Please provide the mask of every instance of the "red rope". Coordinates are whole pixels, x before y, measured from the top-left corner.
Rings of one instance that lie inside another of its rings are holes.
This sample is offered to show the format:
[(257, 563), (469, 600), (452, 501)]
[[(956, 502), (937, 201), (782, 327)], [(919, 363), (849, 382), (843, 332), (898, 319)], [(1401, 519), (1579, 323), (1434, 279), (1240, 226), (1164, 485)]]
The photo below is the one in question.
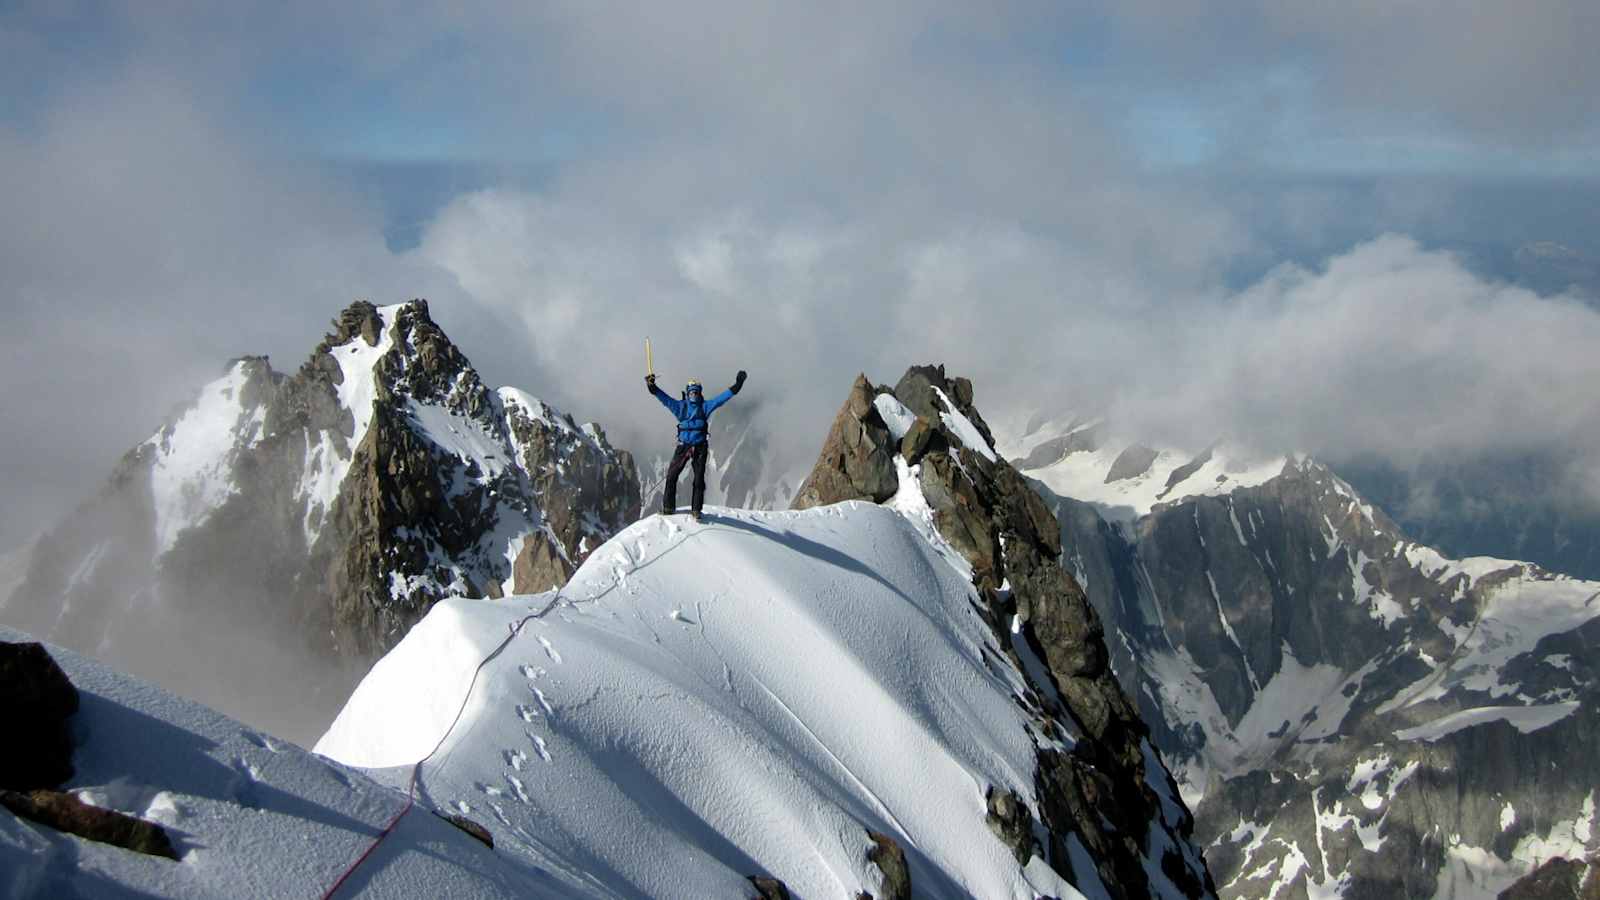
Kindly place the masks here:
[[(527, 615), (508, 627), (508, 636), (477, 665), (461, 704), (453, 720), (432, 750), (414, 765), (410, 781), (406, 803), (375, 838), (367, 848), (338, 878), (322, 896), (322, 900), (328, 900), (370, 856), (381, 843), (390, 836), (402, 817), (413, 807), (423, 764), (437, 754), (460, 721), (483, 668), (500, 654), (519, 633), (528, 621), (542, 618), (553, 610), (562, 598), (560, 588), (544, 609)], [(668, 549), (674, 549), (688, 539), (697, 536), (697, 532), (688, 535)], [(603, 596), (617, 587), (613, 584), (598, 596)]]
[(403, 806), (369, 845), (366, 849), (339, 877), (322, 896), (322, 900), (329, 900), (392, 832), (401, 820), (414, 805), (417, 774), (421, 764), (419, 761), (413, 772), (406, 802)]
[(484, 667), (500, 654), (528, 621), (542, 617), (552, 611), (561, 598), (559, 589), (555, 597), (540, 611), (529, 614), (508, 628), (509, 634), (496, 648), (483, 658), (475, 669), (467, 690), (452, 722), (431, 751), (414, 765), (409, 783), (406, 802), (368, 846), (363, 853), (350, 864), (321, 896), (322, 900), (329, 900), (354, 873), (393, 832), (400, 821), (414, 806), (422, 765), (437, 754), (459, 722)]

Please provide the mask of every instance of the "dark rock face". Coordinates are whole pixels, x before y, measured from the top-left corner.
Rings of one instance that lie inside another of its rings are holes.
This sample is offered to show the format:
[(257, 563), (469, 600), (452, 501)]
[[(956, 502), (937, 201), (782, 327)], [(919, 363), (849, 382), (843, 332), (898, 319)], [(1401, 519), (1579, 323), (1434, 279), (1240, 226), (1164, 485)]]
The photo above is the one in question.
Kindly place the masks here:
[(882, 900), (910, 900), (912, 894), (910, 873), (904, 850), (889, 836), (876, 832), (869, 832), (868, 836), (874, 844), (867, 851), (868, 860), (883, 873)]
[(1600, 900), (1600, 869), (1593, 858), (1587, 861), (1571, 860), (1559, 857), (1549, 861), (1498, 894), (1498, 900)]
[(1110, 662), (1196, 808), (1195, 833), (1225, 897), (1253, 898), (1323, 892), (1349, 897), (1443, 896), (1499, 884), (1575, 844), (1580, 857), (1597, 849), (1593, 792), (1600, 770), (1593, 753), (1600, 672), (1592, 662), (1600, 632), (1600, 587), (1511, 562), (1476, 559), (1457, 563), (1407, 539), (1396, 524), (1319, 463), (1296, 459), (1267, 482), (1214, 496), (1178, 497), (1133, 520), (1107, 519), (1099, 508), (1034, 487), (1046, 496), (1060, 528), (1063, 563), (1085, 585), (1110, 634)]
[(91, 806), (66, 793), (42, 789), (24, 793), (0, 789), (0, 804), (18, 816), (79, 837), (124, 848), (134, 852), (175, 860), (179, 857), (169, 837), (160, 825), (114, 811)]
[(1095, 451), (1100, 445), (1100, 435), (1097, 428), (1078, 428), (1075, 421), (1068, 429), (1068, 433), (1042, 442), (1032, 449), (1027, 457), (1013, 460), (1013, 466), (1020, 470), (1034, 469), (1053, 464), (1077, 452)]
[[(1061, 532), (1048, 507), (1011, 465), (995, 457), (990, 429), (973, 405), (973, 387), (967, 379), (949, 379), (941, 367), (914, 367), (889, 392), (858, 376), (828, 435), (816, 465), (793, 504), (797, 509), (857, 498), (879, 503), (895, 495), (904, 479), (912, 479), (932, 511), (939, 534), (970, 563), (983, 614), (1014, 666), (1028, 673), (1017, 648), (1044, 660), (1030, 701), (1041, 734), (1076, 733), (1071, 752), (1040, 749), (1036, 801), (1051, 837), (1046, 860), (1064, 877), (1078, 885), (1100, 884), (1114, 898), (1144, 897), (1152, 893), (1151, 877), (1162, 877), (1189, 897), (1211, 894), (1210, 878), (1189, 838), (1193, 820), (1167, 788), (1171, 782), (1146, 741), (1147, 729), (1112, 674), (1100, 619), (1073, 578), (1061, 568)], [(1073, 844), (1087, 848), (1095, 872), (1072, 871)], [(991, 804), (990, 820), (1001, 837), (1017, 828), (1017, 816), (1002, 817)], [(890, 404), (903, 431), (893, 432), (878, 402)], [(1174, 874), (1162, 871), (1163, 847), (1175, 853)], [(1006, 841), (1021, 856), (1020, 844)]]
[(6, 738), (0, 741), (0, 788), (18, 791), (55, 787), (72, 777), (74, 771), (71, 759), (73, 746), (68, 720), (78, 709), (79, 700), (77, 690), (41, 644), (0, 642), (0, 721), (4, 721)]
[(786, 885), (781, 880), (767, 876), (747, 875), (756, 892), (756, 900), (790, 900), (791, 895)]
[(440, 599), (453, 594), (479, 597), (545, 590), (563, 584), (588, 553), (639, 515), (639, 488), (633, 458), (609, 445), (604, 433), (513, 389), (490, 390), (418, 301), (382, 309), (361, 301), (341, 312), (323, 342), (293, 376), (274, 373), (265, 357), (242, 358), (151, 439), (127, 453), (105, 488), (38, 544), (25, 582), (0, 609), (6, 623), (85, 652), (278, 734), (308, 743), (319, 734), (364, 672)]
[(494, 840), (491, 832), (481, 824), (463, 815), (434, 811), (438, 816), (474, 838), (490, 849), (494, 848)]
[(1113, 463), (1105, 478), (1105, 484), (1136, 477), (1148, 471), (1158, 455), (1155, 450), (1135, 443), (1124, 449)]

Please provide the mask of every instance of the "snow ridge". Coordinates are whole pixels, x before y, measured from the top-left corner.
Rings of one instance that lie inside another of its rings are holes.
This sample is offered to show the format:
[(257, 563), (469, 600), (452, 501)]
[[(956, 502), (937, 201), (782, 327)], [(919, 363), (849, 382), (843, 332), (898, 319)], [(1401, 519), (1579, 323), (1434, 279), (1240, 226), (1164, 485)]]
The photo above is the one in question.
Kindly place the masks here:
[[(867, 829), (888, 833), (906, 849), (919, 897), (1078, 895), (1036, 856), (1023, 868), (984, 823), (987, 787), (1032, 799), (1035, 747), (1015, 698), (1026, 689), (1021, 672), (989, 669), (997, 638), (972, 611), (969, 578), (921, 534), (918, 521), (888, 508), (853, 502), (801, 512), (763, 513), (714, 509), (704, 526), (655, 517), (632, 526), (598, 549), (559, 593), (486, 601), (451, 599), (439, 605), (368, 675), (317, 750), (355, 765), (390, 766), (415, 762), (444, 736), (443, 749), (422, 775), (428, 795), (486, 823), (504, 853), (547, 872), (589, 872), (574, 893), (604, 890), (664, 897), (740, 896), (752, 867), (783, 879), (797, 896), (835, 896), (879, 889), (877, 871), (866, 861)], [(506, 635), (506, 624), (552, 603), (555, 607), (487, 665), (472, 697), (463, 697), (473, 666)], [(464, 699), (462, 725), (444, 734)]]

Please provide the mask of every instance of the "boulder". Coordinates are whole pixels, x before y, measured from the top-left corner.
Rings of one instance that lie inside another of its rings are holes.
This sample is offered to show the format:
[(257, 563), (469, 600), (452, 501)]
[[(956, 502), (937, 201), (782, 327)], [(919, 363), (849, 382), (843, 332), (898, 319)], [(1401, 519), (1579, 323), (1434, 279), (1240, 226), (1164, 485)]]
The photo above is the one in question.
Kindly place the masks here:
[(858, 375), (824, 442), (817, 464), (798, 491), (792, 505), (797, 510), (853, 499), (864, 499), (879, 503), (894, 496), (898, 488), (898, 476), (894, 461), (898, 448), (889, 429), (874, 405), (875, 390), (863, 375)]
[(73, 795), (58, 791), (41, 789), (26, 793), (0, 789), (0, 804), (18, 816), (86, 839), (108, 844), (144, 854), (175, 860), (179, 857), (169, 837), (160, 825), (118, 812), (86, 804)]
[(868, 831), (872, 843), (867, 852), (868, 860), (882, 872), (884, 879), (881, 900), (910, 900), (912, 895), (909, 868), (904, 851), (894, 839), (881, 833)]
[(0, 788), (22, 791), (57, 786), (73, 775), (71, 756), (74, 748), (68, 720), (78, 709), (79, 699), (76, 689), (41, 643), (0, 643), (0, 720), (5, 723), (5, 739), (0, 741)]
[(1026, 805), (1014, 791), (996, 791), (991, 785), (986, 795), (987, 814), (986, 822), (990, 828), (1011, 851), (1019, 864), (1025, 866), (1036, 850), (1033, 834), (1033, 818)]
[(485, 845), (492, 850), (495, 846), (492, 835), (483, 825), (463, 815), (446, 813), (435, 811), (435, 814)]

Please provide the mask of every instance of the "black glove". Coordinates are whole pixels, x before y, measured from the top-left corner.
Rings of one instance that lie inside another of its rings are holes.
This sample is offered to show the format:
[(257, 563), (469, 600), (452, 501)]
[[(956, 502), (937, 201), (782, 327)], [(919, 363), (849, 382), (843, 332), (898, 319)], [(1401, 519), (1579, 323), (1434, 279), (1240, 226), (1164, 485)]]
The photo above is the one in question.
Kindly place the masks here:
[(656, 387), (656, 376), (653, 374), (649, 374), (644, 378), (648, 389), (652, 394)]
[(730, 389), (735, 394), (740, 392), (748, 375), (744, 370), (740, 370), (737, 374), (735, 382)]

